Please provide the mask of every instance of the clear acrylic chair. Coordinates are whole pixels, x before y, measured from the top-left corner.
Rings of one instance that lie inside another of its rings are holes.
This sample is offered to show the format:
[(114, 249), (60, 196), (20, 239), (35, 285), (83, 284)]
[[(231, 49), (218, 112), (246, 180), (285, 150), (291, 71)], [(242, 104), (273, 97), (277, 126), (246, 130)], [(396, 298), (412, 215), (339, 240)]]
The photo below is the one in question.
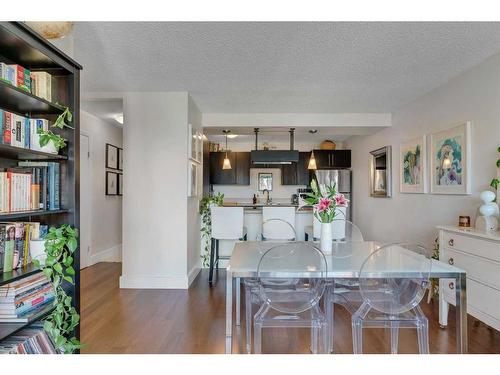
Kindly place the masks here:
[(254, 353), (261, 353), (262, 333), (262, 328), (311, 328), (311, 349), (313, 353), (325, 352), (328, 347), (328, 325), (326, 317), (320, 309), (320, 301), (325, 290), (327, 271), (327, 264), (325, 256), (318, 248), (307, 242), (289, 242), (291, 243), (277, 245), (266, 251), (261, 257), (257, 271), (257, 279), (259, 294), (262, 305), (254, 317)]
[[(261, 303), (257, 279), (253, 278), (247, 278), (244, 280), (245, 294), (245, 309), (246, 347), (247, 353), (251, 353), (251, 348), (253, 317), (253, 305)], [(273, 227), (274, 231), (269, 231), (266, 233), (279, 233), (276, 237), (285, 237), (289, 239), (285, 241), (294, 241), (297, 237), (295, 229), (291, 223), (279, 218), (272, 218), (264, 221), (263, 224), (263, 233), (265, 228), (269, 226)], [(236, 318), (239, 325), (240, 320), (240, 303), (237, 299), (236, 312)], [(263, 238), (263, 241), (268, 241), (279, 240), (272, 238)]]
[(430, 282), (431, 262), (430, 254), (424, 246), (416, 244), (394, 244), (384, 246), (371, 254), (362, 265), (359, 276), (359, 286), (363, 302), (357, 311), (352, 315), (353, 350), (355, 354), (362, 353), (362, 333), (364, 328), (389, 328), (391, 332), (391, 353), (396, 354), (398, 349), (398, 334), (399, 328), (416, 328), (417, 332), (419, 352), (423, 354), (429, 354), (428, 327), (428, 321), (421, 309), (419, 304), (424, 296)]
[(286, 241), (294, 240), (297, 238), (295, 228), (295, 219), (296, 211), (295, 207), (263, 207), (263, 211), (262, 240), (279, 241), (277, 240)]

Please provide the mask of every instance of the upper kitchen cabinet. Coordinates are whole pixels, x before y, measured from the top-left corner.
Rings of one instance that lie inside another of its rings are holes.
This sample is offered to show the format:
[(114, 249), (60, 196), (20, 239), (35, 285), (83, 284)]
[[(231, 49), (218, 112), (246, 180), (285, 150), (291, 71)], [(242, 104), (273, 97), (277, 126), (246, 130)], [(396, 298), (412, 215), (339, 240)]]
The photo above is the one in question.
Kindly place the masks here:
[(210, 184), (221, 185), (250, 185), (250, 152), (229, 152), (227, 154), (231, 164), (231, 169), (222, 170), (223, 161), (226, 154), (225, 152), (210, 152), (209, 156), (210, 172)]
[(314, 150), (314, 154), (316, 162), (317, 169), (332, 169), (351, 168), (351, 150)]
[(282, 185), (309, 185), (309, 174), (308, 165), (310, 156), (310, 152), (299, 152), (299, 161), (296, 163), (282, 165), (281, 171), (282, 169), (281, 177), (282, 175)]

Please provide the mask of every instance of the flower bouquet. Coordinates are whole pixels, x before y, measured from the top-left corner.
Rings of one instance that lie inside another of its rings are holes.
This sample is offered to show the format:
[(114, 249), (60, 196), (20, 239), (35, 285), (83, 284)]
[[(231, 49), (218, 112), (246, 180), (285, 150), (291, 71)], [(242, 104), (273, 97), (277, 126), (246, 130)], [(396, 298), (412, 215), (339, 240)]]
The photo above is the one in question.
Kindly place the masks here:
[(348, 207), (349, 201), (342, 193), (338, 193), (335, 184), (320, 189), (314, 179), (311, 183), (312, 193), (307, 193), (305, 200), (308, 204), (312, 206), (314, 215), (321, 224), (321, 233), (320, 244), (322, 252), (327, 252), (331, 251), (333, 238), (332, 233), (332, 223), (337, 215), (341, 214), (343, 215), (342, 219), (345, 219), (345, 208)]

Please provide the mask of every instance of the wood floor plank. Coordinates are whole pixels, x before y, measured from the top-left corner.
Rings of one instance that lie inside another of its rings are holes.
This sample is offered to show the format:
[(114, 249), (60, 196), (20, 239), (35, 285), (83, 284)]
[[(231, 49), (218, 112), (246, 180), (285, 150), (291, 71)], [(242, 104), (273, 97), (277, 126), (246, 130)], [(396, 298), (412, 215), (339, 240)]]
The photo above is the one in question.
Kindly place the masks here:
[[(202, 271), (189, 290), (136, 290), (119, 288), (120, 263), (99, 263), (83, 270), (81, 274), (81, 338), (85, 346), (81, 353), (224, 353), (225, 337), (225, 271), (219, 271), (218, 281), (210, 288), (207, 282), (207, 271)], [(264, 330), (263, 339), (263, 353), (309, 353), (309, 330), (299, 330)], [(429, 319), (430, 353), (455, 353), (455, 327), (454, 308), (450, 308), (449, 326), (445, 329), (440, 328), (438, 322), (438, 303), (436, 299), (431, 304), (423, 303), (422, 308)], [(500, 333), (469, 316), (468, 323), (469, 353), (500, 353)], [(334, 347), (336, 353), (347, 354), (352, 352), (350, 316), (344, 309), (337, 307), (335, 317), (335, 332)], [(388, 353), (390, 348), (389, 331), (381, 329), (364, 330), (364, 353)], [(418, 353), (416, 331), (402, 328), (399, 339), (399, 353)], [(244, 331), (235, 326), (234, 352), (244, 352)]]

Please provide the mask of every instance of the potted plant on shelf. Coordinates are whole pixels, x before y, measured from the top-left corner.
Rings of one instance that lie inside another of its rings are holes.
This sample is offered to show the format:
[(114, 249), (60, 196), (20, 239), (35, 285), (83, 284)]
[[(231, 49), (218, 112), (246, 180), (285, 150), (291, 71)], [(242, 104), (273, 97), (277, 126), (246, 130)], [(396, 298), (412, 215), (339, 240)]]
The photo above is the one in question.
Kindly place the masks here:
[(67, 224), (64, 224), (57, 228), (51, 227), (45, 238), (45, 247), (46, 257), (43, 263), (36, 259), (33, 260), (36, 266), (40, 268), (53, 285), (55, 297), (53, 304), (54, 309), (45, 319), (43, 327), (51, 337), (57, 350), (62, 353), (66, 354), (70, 354), (81, 348), (81, 344), (74, 334), (75, 329), (79, 323), (80, 317), (76, 310), (72, 304), (72, 297), (67, 294), (63, 287), (65, 282), (74, 285), (74, 281), (75, 271), (72, 266), (74, 261), (73, 255), (77, 248), (77, 244), (78, 230)]
[(311, 185), (313, 193), (308, 193), (305, 199), (306, 202), (313, 207), (314, 216), (321, 222), (321, 229), (320, 246), (322, 251), (326, 253), (331, 252), (333, 238), (343, 238), (343, 235), (334, 232), (345, 230), (345, 227), (334, 226), (333, 222), (336, 217), (340, 215), (345, 219), (346, 209), (348, 206), (349, 201), (342, 193), (338, 193), (335, 184), (327, 186), (323, 189), (319, 188), (315, 180), (312, 180)]
[[(38, 130), (39, 139), (39, 143), (43, 150), (43, 151), (51, 153), (58, 154), (59, 150), (65, 147), (67, 140), (62, 137), (58, 134), (53, 133), (51, 130)], [(73, 115), (70, 110), (66, 107), (62, 114), (58, 116), (58, 117), (52, 126), (54, 128), (62, 129), (67, 128), (74, 130), (74, 127), (68, 124), (72, 122)]]
[[(500, 196), (500, 159), (498, 159), (496, 163), (497, 171), (497, 177), (492, 179), (490, 185), (496, 192), (496, 200), (495, 200), (500, 206), (500, 200), (499, 202)], [(497, 149), (497, 150), (500, 154), (500, 145)]]
[(212, 233), (211, 228), (211, 211), (210, 209), (212, 205), (222, 206), (224, 198), (224, 194), (219, 193), (214, 196), (203, 197), (200, 202), (200, 208), (199, 212), (201, 216), (201, 230), (203, 245), (204, 249), (202, 259), (202, 263), (204, 267), (208, 267), (210, 255), (211, 237)]

